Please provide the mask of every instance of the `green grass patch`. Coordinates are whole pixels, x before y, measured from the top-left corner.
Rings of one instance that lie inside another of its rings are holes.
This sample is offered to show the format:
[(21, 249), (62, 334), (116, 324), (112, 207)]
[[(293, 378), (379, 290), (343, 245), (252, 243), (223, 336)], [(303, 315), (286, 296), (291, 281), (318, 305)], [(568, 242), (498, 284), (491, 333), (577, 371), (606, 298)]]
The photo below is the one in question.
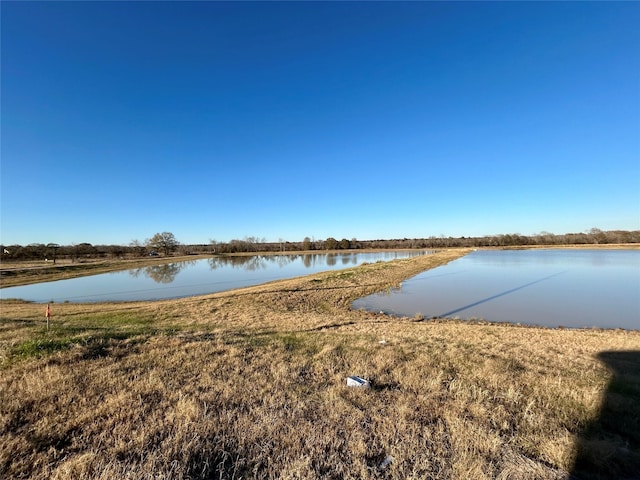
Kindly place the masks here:
[(69, 339), (64, 340), (40, 338), (39, 339), (29, 340), (15, 346), (11, 351), (12, 357), (21, 359), (36, 358), (40, 358), (58, 351), (64, 350), (70, 347), (73, 342)]
[(296, 334), (290, 333), (285, 334), (279, 334), (275, 336), (275, 340), (283, 345), (285, 350), (289, 352), (295, 352), (308, 351), (310, 346), (308, 339)]
[(335, 276), (335, 278), (341, 279), (345, 279), (352, 278), (355, 274), (355, 272), (351, 270), (352, 271), (346, 271), (337, 273)]
[(283, 350), (291, 354), (302, 355), (306, 357), (312, 356), (316, 354), (323, 348), (324, 344), (320, 337), (312, 334), (304, 333), (263, 332), (250, 334), (242, 333), (227, 337), (226, 343), (238, 347), (261, 348), (268, 349)]
[(181, 330), (175, 326), (166, 328), (158, 326), (155, 318), (136, 312), (107, 312), (105, 313), (76, 315), (60, 321), (52, 321), (49, 330), (41, 324), (34, 328), (27, 334), (29, 338), (12, 346), (3, 359), (2, 366), (7, 366), (14, 363), (34, 358), (42, 358), (55, 353), (78, 347), (90, 349), (98, 345), (112, 344), (137, 338), (145, 340), (151, 336), (160, 334), (173, 335)]

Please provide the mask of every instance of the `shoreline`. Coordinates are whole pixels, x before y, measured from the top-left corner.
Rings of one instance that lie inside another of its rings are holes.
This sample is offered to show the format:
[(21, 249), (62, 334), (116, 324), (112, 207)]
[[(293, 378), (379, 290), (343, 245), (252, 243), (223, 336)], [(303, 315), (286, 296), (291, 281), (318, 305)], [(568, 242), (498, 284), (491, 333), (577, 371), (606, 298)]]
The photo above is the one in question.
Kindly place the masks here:
[[(192, 261), (216, 257), (266, 255), (264, 256), (286, 255), (365, 253), (387, 251), (454, 250), (473, 251), (474, 248), (450, 248), (388, 249), (316, 250), (293, 252), (244, 252), (229, 254), (210, 254), (188, 255), (165, 257), (144, 257), (132, 259), (97, 259), (90, 261), (84, 261), (72, 262), (67, 259), (56, 265), (42, 264), (42, 262), (5, 262), (0, 265), (0, 289), (5, 288), (93, 275), (149, 266), (186, 261)], [(482, 247), (474, 250), (515, 250), (538, 249), (627, 249), (636, 250), (640, 249), (640, 244), (596, 244), (594, 245), (564, 245), (550, 246), (540, 245), (516, 247)]]

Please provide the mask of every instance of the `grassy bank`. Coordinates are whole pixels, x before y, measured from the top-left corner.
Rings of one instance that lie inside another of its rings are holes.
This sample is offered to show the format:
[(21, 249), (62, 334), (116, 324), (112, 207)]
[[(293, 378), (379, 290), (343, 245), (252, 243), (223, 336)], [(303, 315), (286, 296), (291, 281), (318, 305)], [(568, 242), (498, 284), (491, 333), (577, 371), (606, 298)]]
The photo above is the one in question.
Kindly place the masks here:
[[(54, 304), (51, 330), (46, 329), (43, 306), (18, 302), (0, 302), (0, 478), (110, 478), (567, 478), (571, 474), (586, 478), (629, 477), (640, 470), (640, 332), (595, 330), (563, 330), (388, 317), (348, 309), (355, 297), (395, 287), (406, 277), (457, 258), (464, 251), (443, 251), (438, 254), (326, 273), (202, 297), (167, 301), (112, 304)], [(371, 379), (371, 390), (347, 388), (344, 381), (351, 374)]]

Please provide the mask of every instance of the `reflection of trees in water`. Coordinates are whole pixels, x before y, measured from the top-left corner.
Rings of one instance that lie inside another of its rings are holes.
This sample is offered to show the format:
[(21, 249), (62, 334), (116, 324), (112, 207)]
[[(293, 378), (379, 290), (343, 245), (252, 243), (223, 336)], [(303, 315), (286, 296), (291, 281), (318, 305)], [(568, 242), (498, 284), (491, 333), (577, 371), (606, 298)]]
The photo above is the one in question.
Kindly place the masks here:
[[(208, 258), (207, 262), (211, 270), (227, 267), (249, 271), (265, 270), (275, 265), (282, 268), (299, 260), (305, 268), (321, 267), (325, 265), (334, 268), (340, 260), (342, 265), (357, 264), (363, 253), (318, 253), (316, 254), (295, 254), (273, 255), (221, 256)], [(196, 265), (200, 260), (192, 260), (151, 266), (135, 269), (129, 269), (128, 274), (135, 278), (143, 274), (159, 283), (172, 283), (182, 268)], [(411, 256), (424, 254), (425, 251), (408, 255)], [(389, 254), (382, 254), (386, 257)]]
[[(352, 264), (356, 266), (363, 253), (307, 253), (301, 254), (266, 255), (228, 256), (211, 257), (206, 260), (211, 270), (228, 267), (250, 271), (264, 270), (276, 266), (282, 268), (295, 262), (301, 262), (305, 268), (309, 268), (326, 266), (333, 267), (340, 261), (342, 265)], [(158, 283), (171, 283), (182, 269), (188, 266), (193, 266), (203, 260), (193, 260), (162, 264), (128, 270), (129, 275), (136, 278), (143, 274)], [(418, 252), (408, 256), (424, 254), (426, 252)]]
[(280, 268), (281, 268), (297, 260), (299, 256), (297, 255), (276, 255), (275, 260)]
[(184, 262), (171, 263), (156, 265), (135, 269), (129, 270), (129, 275), (137, 279), (142, 274), (152, 279), (157, 283), (172, 283), (179, 272), (185, 267), (195, 265), (197, 261), (182, 261)]
[(324, 261), (328, 264), (327, 254), (305, 254), (301, 257), (303, 257), (303, 265), (307, 268), (313, 267), (316, 263)]
[(313, 255), (309, 254), (305, 254), (304, 256), (303, 254), (303, 264), (306, 268), (310, 268), (313, 263)]
[(335, 266), (339, 259), (342, 265), (357, 264), (357, 255), (350, 253), (327, 253), (326, 256), (326, 264), (329, 266)]
[(228, 267), (252, 271), (267, 269), (270, 265), (274, 263), (281, 267), (283, 267), (297, 259), (298, 255), (256, 255), (252, 256), (234, 256), (214, 257), (207, 260), (211, 269), (214, 270), (223, 267)]
[(224, 267), (236, 268), (251, 271), (266, 269), (275, 264), (281, 268), (300, 260), (305, 268), (310, 268), (319, 264), (322, 265), (335, 266), (339, 258), (344, 265), (350, 263), (357, 264), (357, 256), (352, 254), (346, 254), (324, 253), (322, 254), (262, 255), (244, 256), (228, 256), (212, 257), (207, 260), (209, 267), (213, 270)]
[(216, 257), (208, 259), (209, 266), (213, 270), (223, 267), (228, 267), (247, 270), (248, 271), (253, 271), (266, 268), (266, 260), (260, 256), (230, 256), (228, 257)]
[(177, 275), (183, 267), (183, 265), (176, 263), (170, 263), (172, 264), (153, 265), (155, 266), (146, 267), (144, 270), (144, 274), (153, 280), (158, 283), (172, 283)]
[(143, 272), (144, 268), (138, 268), (136, 269), (132, 269), (128, 270), (129, 275), (135, 278), (138, 278), (142, 272)]
[(354, 265), (358, 264), (357, 263), (357, 256), (350, 253), (343, 253), (345, 254), (341, 254), (342, 258), (342, 265), (346, 265), (350, 263)]

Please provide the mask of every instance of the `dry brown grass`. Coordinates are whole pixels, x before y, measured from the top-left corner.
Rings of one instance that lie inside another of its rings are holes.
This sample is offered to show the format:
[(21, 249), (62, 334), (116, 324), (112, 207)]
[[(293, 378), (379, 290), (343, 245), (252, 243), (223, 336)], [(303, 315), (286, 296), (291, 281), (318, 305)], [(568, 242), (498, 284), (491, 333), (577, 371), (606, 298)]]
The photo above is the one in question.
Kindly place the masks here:
[[(46, 479), (181, 478), (387, 478), (394, 479), (453, 478), (548, 479), (567, 478), (571, 472), (596, 479), (632, 474), (640, 462), (640, 443), (633, 433), (640, 422), (640, 331), (562, 330), (391, 317), (348, 310), (353, 298), (393, 286), (406, 277), (459, 256), (463, 251), (445, 251), (436, 255), (321, 274), (203, 297), (159, 302), (91, 305), (65, 304), (53, 305), (53, 328), (45, 331), (43, 305), (2, 301), (0, 320), (0, 477)], [(348, 375), (364, 376), (373, 382), (370, 391), (345, 387)], [(628, 352), (614, 368), (605, 353)], [(624, 414), (624, 424), (613, 428), (606, 422), (616, 414)], [(384, 469), (380, 467), (387, 456), (393, 459)]]

